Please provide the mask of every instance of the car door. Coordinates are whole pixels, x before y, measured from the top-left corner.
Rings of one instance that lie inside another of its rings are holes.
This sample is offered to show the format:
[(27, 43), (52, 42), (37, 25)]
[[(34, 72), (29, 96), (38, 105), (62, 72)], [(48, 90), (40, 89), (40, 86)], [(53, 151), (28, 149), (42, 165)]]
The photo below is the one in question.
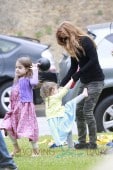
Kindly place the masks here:
[(100, 64), (103, 69), (108, 68), (113, 68), (113, 34), (110, 34), (104, 38), (98, 45), (98, 46), (97, 50)]
[(0, 76), (3, 72), (4, 64), (3, 52), (2, 49), (1, 40), (0, 43)]
[(3, 55), (1, 53), (0, 55), (0, 75), (3, 73), (4, 63)]

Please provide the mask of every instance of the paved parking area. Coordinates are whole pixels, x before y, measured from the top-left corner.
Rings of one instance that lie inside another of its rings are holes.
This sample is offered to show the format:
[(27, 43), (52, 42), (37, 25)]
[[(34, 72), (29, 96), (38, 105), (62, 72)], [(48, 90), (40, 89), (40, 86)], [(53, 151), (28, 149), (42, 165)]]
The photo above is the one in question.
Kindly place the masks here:
[[(46, 117), (37, 117), (37, 119), (39, 127), (39, 136), (50, 135), (50, 132), (49, 127), (47, 122)], [(75, 123), (72, 130), (73, 132), (73, 134), (77, 134), (77, 132), (76, 123)], [(2, 120), (3, 119), (0, 119), (0, 124)], [(3, 135), (4, 135), (4, 134), (3, 133)]]
[[(40, 117), (38, 118), (37, 118), (39, 126), (39, 135), (41, 136), (46, 135), (50, 135), (50, 132), (49, 127), (47, 121), (45, 117)], [(76, 123), (75, 123), (72, 130), (73, 134), (77, 134), (77, 130)]]
[[(49, 128), (45, 115), (45, 108), (44, 104), (40, 105), (36, 105), (36, 110), (37, 118), (39, 126), (39, 135), (41, 136), (46, 135), (50, 135), (50, 131)], [(73, 134), (77, 134), (77, 129), (76, 124), (75, 122), (72, 130)]]

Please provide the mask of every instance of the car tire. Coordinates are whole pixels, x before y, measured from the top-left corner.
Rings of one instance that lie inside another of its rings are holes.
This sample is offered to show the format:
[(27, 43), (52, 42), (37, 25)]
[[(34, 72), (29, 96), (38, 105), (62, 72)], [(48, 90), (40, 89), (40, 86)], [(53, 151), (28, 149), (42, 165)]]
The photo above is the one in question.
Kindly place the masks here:
[(10, 89), (12, 85), (12, 82), (8, 82), (6, 83), (1, 86), (0, 87), (0, 117), (3, 118), (5, 114), (8, 110), (9, 101)]
[(113, 110), (113, 95), (107, 97), (103, 100), (102, 101), (96, 108), (95, 111), (94, 115), (95, 113), (95, 117), (97, 125), (97, 131), (99, 132), (106, 131), (113, 132), (113, 127), (111, 123), (111, 125), (108, 129), (107, 126), (104, 124), (111, 122), (112, 119), (113, 121), (113, 116), (112, 118), (111, 114), (108, 113), (112, 110)]

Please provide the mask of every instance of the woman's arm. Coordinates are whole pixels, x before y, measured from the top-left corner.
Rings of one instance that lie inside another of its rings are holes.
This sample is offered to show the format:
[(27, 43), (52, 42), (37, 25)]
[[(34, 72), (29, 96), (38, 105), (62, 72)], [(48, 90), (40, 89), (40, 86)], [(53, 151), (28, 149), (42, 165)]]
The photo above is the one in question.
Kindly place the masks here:
[(68, 81), (68, 82), (64, 87), (68, 89), (70, 89), (73, 83), (74, 82), (72, 78)]
[(77, 71), (78, 67), (78, 63), (75, 58), (71, 57), (71, 66), (68, 72), (61, 82), (60, 85), (61, 86), (67, 85), (66, 84), (71, 78), (73, 74)]

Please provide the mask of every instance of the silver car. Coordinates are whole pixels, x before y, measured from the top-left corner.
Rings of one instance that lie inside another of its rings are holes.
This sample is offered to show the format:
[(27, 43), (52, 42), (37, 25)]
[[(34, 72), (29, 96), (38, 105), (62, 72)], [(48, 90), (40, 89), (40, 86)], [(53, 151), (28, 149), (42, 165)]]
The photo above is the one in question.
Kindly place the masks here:
[[(20, 37), (4, 35), (0, 35), (0, 117), (4, 117), (5, 113), (10, 109), (8, 109), (9, 103), (9, 99), (11, 88), (12, 85), (15, 72), (15, 63), (17, 59), (18, 58), (24, 55), (25, 56), (30, 56), (33, 62), (37, 62), (38, 59), (45, 58), (50, 62), (50, 69), (47, 71), (39, 71), (39, 79), (41, 82), (46, 81), (53, 81), (57, 82), (57, 78), (56, 69), (54, 61), (53, 56), (50, 51), (50, 47), (51, 46), (42, 44), (37, 40), (32, 38), (26, 37)], [(40, 95), (40, 87), (37, 87), (37, 88), (33, 90), (34, 94), (34, 103), (37, 104), (41, 104), (43, 101)]]
[[(105, 79), (104, 84), (105, 82), (104, 88), (102, 92), (96, 105), (94, 113), (96, 120), (97, 124), (97, 128), (98, 132), (107, 131), (113, 131), (113, 23), (103, 23), (105, 24), (100, 24), (89, 26), (87, 27), (87, 31), (93, 38), (97, 46), (97, 50), (100, 64), (102, 68), (105, 75)], [(63, 54), (63, 58), (59, 64), (60, 69), (59, 80), (60, 82), (66, 74), (69, 69), (70, 65), (70, 57), (69, 57), (65, 54)], [(63, 102), (64, 103), (76, 96), (78, 87), (79, 87), (79, 80), (74, 87), (73, 89), (70, 89), (69, 93), (64, 97)]]

